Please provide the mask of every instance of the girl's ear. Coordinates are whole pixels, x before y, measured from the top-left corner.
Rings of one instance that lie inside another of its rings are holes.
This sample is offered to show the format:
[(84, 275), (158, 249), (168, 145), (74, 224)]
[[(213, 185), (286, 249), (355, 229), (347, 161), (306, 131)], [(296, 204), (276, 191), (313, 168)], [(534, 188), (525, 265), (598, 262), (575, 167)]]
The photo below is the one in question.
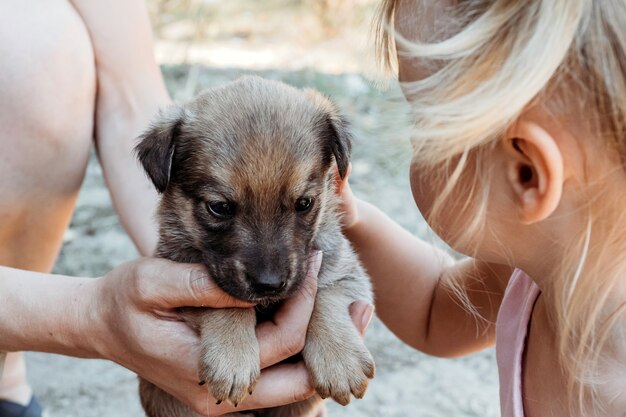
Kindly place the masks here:
[(564, 179), (564, 169), (562, 153), (554, 137), (546, 130), (534, 121), (520, 120), (506, 134), (502, 144), (507, 152), (506, 165), (507, 181), (516, 200), (515, 204), (518, 210), (520, 220), (525, 224), (530, 224), (542, 221), (550, 216), (556, 209), (561, 199)]

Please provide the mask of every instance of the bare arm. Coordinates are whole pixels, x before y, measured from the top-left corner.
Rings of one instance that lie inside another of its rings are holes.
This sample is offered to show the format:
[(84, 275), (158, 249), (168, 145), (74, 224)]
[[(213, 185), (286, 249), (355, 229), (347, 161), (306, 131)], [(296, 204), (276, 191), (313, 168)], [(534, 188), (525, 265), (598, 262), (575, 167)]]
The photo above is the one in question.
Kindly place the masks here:
[[(77, 278), (0, 267), (0, 352), (21, 351), (43, 351), (80, 357), (103, 358), (115, 361), (158, 385), (192, 407), (200, 414), (220, 415), (235, 410), (227, 404), (217, 405), (208, 398), (206, 388), (198, 385), (197, 359), (200, 351), (200, 341), (196, 333), (177, 316), (177, 307), (184, 306), (219, 308), (228, 307), (247, 308), (251, 305), (233, 298), (219, 289), (202, 266), (147, 258), (124, 264), (99, 279)], [(261, 349), (260, 358), (263, 371), (254, 395), (242, 403), (238, 409), (271, 407), (307, 398), (315, 392), (308, 382), (308, 373), (302, 362), (273, 365), (295, 354), (304, 343), (309, 318), (314, 304), (318, 263), (312, 262), (306, 282), (307, 291), (301, 291), (282, 306), (272, 322), (265, 323), (256, 329)]]
[(148, 124), (157, 111), (171, 102), (159, 68), (154, 58), (152, 35), (145, 3), (139, 0), (115, 0), (104, 2), (97, 2), (90, 0), (73, 0), (74, 5), (88, 29), (94, 51), (98, 87), (95, 118), (96, 122), (95, 135), (98, 154), (113, 201), (122, 223), (142, 255), (152, 254), (157, 242), (156, 225), (154, 221), (154, 213), (157, 201), (157, 195), (152, 185), (142, 171), (133, 154), (135, 139)]
[[(491, 346), (495, 341), (495, 321), (502, 297), (504, 287), (512, 271), (509, 267), (482, 263), (471, 259), (455, 263), (450, 256), (426, 243), (405, 230), (372, 205), (357, 200), (358, 220), (344, 231), (353, 244), (373, 281), (378, 315), (393, 332), (406, 343), (426, 353), (438, 356), (448, 357), (466, 354)], [(466, 291), (469, 300), (481, 317), (474, 314), (464, 307), (460, 298), (441, 281), (452, 275)]]
[(75, 313), (79, 311), (87, 311), (82, 304), (90, 298), (86, 295), (93, 284), (93, 280), (86, 278), (77, 278), (26, 271), (4, 267), (0, 267), (0, 317), (12, 319), (0, 321), (0, 351), (11, 351), (32, 350), (66, 354), (83, 357), (97, 357), (95, 352), (80, 344), (80, 338), (77, 332), (84, 328), (83, 324), (88, 320), (87, 316)]

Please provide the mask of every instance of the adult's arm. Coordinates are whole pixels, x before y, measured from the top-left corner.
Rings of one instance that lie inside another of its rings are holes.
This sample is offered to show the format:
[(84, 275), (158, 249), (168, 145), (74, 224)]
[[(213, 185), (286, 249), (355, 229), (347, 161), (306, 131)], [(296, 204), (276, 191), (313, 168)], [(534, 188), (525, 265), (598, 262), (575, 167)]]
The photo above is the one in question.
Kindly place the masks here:
[[(0, 267), (0, 351), (41, 351), (88, 358), (101, 358), (115, 361), (151, 381), (194, 408), (201, 415), (219, 415), (233, 410), (228, 404), (217, 405), (209, 399), (207, 388), (198, 385), (197, 359), (200, 351), (200, 342), (196, 333), (185, 323), (179, 320), (176, 310), (179, 306), (251, 308), (250, 304), (234, 299), (219, 289), (201, 265), (179, 264), (159, 259), (146, 258), (124, 264), (102, 278), (94, 279), (45, 274)], [(274, 320), (257, 329), (261, 350), (262, 375), (253, 395), (236, 409), (271, 407), (303, 399), (313, 394), (306, 369), (302, 363), (273, 365), (297, 353), (303, 345), (316, 291), (316, 277), (320, 259), (311, 263), (305, 285), (308, 290), (300, 291), (280, 309)], [(354, 311), (355, 320), (361, 319)]]
[(108, 1), (72, 0), (89, 33), (94, 51), (97, 82), (97, 91), (95, 121), (95, 137), (98, 154), (106, 182), (111, 194), (114, 206), (124, 226), (142, 255), (151, 255), (156, 247), (157, 237), (154, 213), (157, 201), (157, 194), (138, 163), (133, 152), (136, 137), (146, 128), (158, 109), (167, 106), (171, 100), (165, 87), (162, 75), (154, 57), (152, 34), (146, 6), (144, 0), (112, 0)]

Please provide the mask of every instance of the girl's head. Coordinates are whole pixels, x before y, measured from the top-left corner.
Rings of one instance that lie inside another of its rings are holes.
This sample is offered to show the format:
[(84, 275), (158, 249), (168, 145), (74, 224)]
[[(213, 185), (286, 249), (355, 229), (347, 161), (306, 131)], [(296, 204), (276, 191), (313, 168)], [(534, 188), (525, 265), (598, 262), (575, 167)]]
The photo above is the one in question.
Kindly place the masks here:
[(537, 279), (552, 308), (563, 365), (572, 389), (579, 388), (579, 399), (603, 390), (598, 370), (607, 365), (597, 356), (623, 327), (626, 296), (625, 286), (626, 262), (626, 56), (626, 3), (622, 0), (543, 0), (521, 1), (499, 0), (386, 0), (382, 6), (379, 43), (387, 65), (396, 67), (415, 122), (412, 139), (415, 149), (412, 167), (412, 185), (416, 202), (434, 228), (453, 248), (485, 260), (520, 267)]

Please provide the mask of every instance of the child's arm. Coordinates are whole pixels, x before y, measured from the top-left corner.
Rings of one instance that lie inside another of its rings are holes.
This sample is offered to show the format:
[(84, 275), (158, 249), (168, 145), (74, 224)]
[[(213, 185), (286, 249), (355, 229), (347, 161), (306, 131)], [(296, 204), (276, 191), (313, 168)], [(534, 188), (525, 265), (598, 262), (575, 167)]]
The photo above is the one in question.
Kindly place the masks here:
[[(358, 213), (358, 220), (344, 231), (353, 244), (373, 281), (378, 315), (389, 328), (406, 343), (426, 353), (438, 356), (448, 357), (466, 354), (491, 346), (495, 341), (495, 321), (505, 287), (512, 272), (510, 267), (484, 263), (472, 259), (456, 262), (447, 254), (422, 241), (401, 227), (372, 205), (362, 201), (356, 201), (355, 208)], [(469, 300), (480, 316), (475, 315), (462, 305), (460, 298), (441, 282), (444, 277), (454, 273), (461, 286), (467, 290)]]

